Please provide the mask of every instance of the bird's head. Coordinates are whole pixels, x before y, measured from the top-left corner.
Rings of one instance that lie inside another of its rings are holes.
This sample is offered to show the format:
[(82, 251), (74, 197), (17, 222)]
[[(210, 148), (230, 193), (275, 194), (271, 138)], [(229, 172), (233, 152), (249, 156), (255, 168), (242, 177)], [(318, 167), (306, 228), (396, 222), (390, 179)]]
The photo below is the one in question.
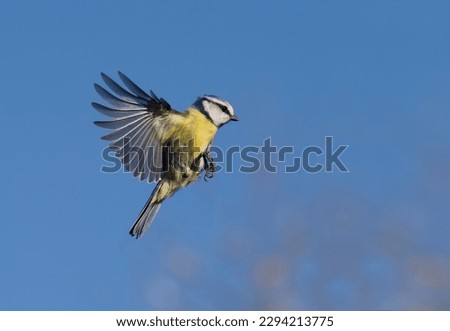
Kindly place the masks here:
[(198, 98), (194, 105), (197, 108), (210, 119), (212, 123), (218, 127), (222, 126), (230, 121), (238, 121), (238, 117), (234, 114), (234, 110), (230, 103), (216, 96), (210, 95), (206, 95)]

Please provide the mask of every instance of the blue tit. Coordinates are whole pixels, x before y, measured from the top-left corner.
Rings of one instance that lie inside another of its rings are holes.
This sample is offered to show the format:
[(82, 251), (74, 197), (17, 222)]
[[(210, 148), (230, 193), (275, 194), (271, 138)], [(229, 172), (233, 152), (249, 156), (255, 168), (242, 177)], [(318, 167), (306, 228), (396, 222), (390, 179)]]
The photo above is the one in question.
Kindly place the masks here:
[(199, 98), (184, 112), (179, 112), (171, 108), (169, 103), (152, 92), (146, 93), (126, 76), (119, 71), (119, 76), (123, 83), (125, 88), (118, 84), (105, 74), (101, 74), (103, 80), (111, 92), (94, 83), (95, 90), (111, 106), (107, 107), (94, 102), (92, 106), (99, 112), (111, 118), (111, 120), (94, 122), (97, 126), (112, 130), (101, 138), (110, 142), (109, 147), (122, 162), (125, 169), (141, 180), (157, 183), (153, 191), (129, 232), (131, 236), (139, 237), (145, 232), (154, 219), (164, 200), (170, 197), (178, 190), (196, 181), (205, 170), (205, 177), (212, 177), (216, 168), (210, 153), (210, 147), (219, 128), (230, 121), (238, 120), (230, 103), (216, 96), (208, 95)]

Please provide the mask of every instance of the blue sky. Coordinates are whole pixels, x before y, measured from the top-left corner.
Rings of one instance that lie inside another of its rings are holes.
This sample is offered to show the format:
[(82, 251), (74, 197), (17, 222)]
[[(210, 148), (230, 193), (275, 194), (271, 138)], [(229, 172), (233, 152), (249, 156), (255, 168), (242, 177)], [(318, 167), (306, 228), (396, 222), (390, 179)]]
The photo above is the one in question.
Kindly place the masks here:
[[(0, 309), (65, 310), (231, 309), (450, 309), (450, 251), (449, 234), (450, 136), (448, 132), (450, 97), (449, 3), (445, 1), (379, 1), (375, 2), (343, 1), (136, 1), (132, 2), (4, 1), (0, 4), (2, 103), (1, 137), (4, 155), (0, 164), (2, 220), (0, 235)], [(250, 174), (220, 172), (207, 183), (202, 180), (166, 201), (148, 233), (136, 242), (127, 233), (154, 186), (139, 182), (128, 173), (101, 174), (102, 131), (91, 123), (103, 117), (92, 109), (89, 102), (100, 100), (93, 89), (102, 71), (115, 78), (119, 69), (145, 89), (152, 89), (177, 109), (183, 110), (201, 94), (216, 94), (230, 101), (241, 121), (222, 127), (214, 143), (219, 147), (261, 145), (268, 136), (276, 146), (293, 146), (297, 152), (310, 145), (323, 146), (325, 136), (333, 136), (336, 145), (350, 145), (342, 157), (350, 173), (270, 173), (263, 170)]]

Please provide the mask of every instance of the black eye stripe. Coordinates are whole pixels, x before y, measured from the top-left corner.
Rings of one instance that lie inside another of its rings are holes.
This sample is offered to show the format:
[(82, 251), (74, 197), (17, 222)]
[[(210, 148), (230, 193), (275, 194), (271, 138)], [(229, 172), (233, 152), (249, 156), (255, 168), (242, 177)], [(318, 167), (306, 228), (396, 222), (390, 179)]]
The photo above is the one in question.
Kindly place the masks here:
[(222, 104), (216, 102), (212, 102), (215, 104), (224, 112), (228, 114), (230, 114), (228, 107)]
[(227, 113), (229, 116), (230, 114), (228, 107), (227, 107), (223, 105), (218, 104), (220, 108), (221, 108), (223, 112)]
[(208, 100), (207, 101), (212, 103), (216, 105), (225, 113), (231, 116), (231, 114), (229, 108), (227, 106), (217, 102), (213, 100), (208, 98), (204, 98), (204, 100)]

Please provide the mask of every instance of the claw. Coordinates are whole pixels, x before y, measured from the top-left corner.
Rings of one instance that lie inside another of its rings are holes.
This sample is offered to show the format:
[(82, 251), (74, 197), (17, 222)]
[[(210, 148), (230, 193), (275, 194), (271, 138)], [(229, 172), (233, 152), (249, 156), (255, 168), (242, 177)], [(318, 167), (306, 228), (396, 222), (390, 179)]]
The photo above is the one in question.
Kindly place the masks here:
[(205, 161), (204, 168), (205, 172), (204, 179), (205, 181), (209, 181), (206, 179), (209, 179), (213, 177), (216, 170), (216, 164), (214, 163), (212, 158), (209, 152), (205, 152), (203, 155), (204, 161)]

